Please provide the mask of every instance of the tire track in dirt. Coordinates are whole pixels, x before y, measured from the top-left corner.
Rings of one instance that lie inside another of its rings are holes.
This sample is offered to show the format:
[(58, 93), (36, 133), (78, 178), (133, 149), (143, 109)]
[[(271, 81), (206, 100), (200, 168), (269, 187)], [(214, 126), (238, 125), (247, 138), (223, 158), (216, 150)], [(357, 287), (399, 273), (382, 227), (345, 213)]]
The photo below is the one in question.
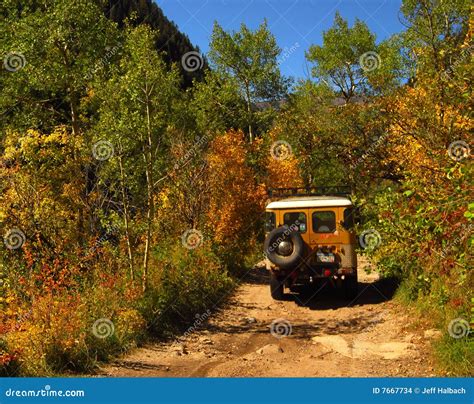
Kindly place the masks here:
[[(436, 376), (429, 358), (430, 339), (436, 336), (436, 332), (414, 329), (406, 312), (391, 300), (395, 285), (378, 279), (376, 275), (366, 275), (362, 269), (359, 273), (359, 296), (352, 302), (344, 301), (338, 292), (328, 284), (320, 289), (300, 290), (290, 295), (287, 301), (275, 301), (270, 297), (267, 273), (262, 267), (253, 270), (247, 283), (243, 283), (224, 307), (212, 315), (203, 327), (184, 338), (179, 338), (171, 342), (157, 342), (135, 350), (117, 361), (102, 368), (100, 374), (106, 376), (211, 377), (248, 377), (257, 376), (316, 377), (328, 376), (332, 377)], [(270, 331), (271, 323), (277, 319), (285, 319), (291, 327), (291, 334), (283, 338), (276, 338)]]

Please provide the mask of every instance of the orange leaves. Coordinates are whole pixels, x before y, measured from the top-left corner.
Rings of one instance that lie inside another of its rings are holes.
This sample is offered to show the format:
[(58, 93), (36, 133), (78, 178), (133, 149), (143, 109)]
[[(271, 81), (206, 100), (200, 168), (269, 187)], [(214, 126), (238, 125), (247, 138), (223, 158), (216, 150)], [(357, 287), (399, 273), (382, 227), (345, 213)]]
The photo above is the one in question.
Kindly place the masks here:
[(244, 134), (239, 131), (229, 131), (223, 135), (218, 136), (212, 141), (211, 148), (211, 152), (208, 156), (208, 162), (211, 169), (214, 167), (220, 168), (223, 161), (226, 161), (241, 165), (245, 162), (245, 149)]
[(275, 188), (278, 187), (297, 187), (303, 185), (298, 165), (298, 161), (294, 155), (292, 155), (282, 160), (278, 160), (269, 156), (267, 165), (268, 175), (267, 183), (269, 187)]
[(35, 303), (29, 312), (23, 312), (14, 321), (14, 326), (5, 338), (10, 354), (18, 352), (23, 372), (44, 374), (46, 355), (70, 355), (77, 350), (77, 346), (85, 337), (83, 326), (83, 319), (87, 314), (85, 306), (81, 306), (79, 298), (74, 296), (61, 297), (50, 295), (46, 295), (35, 299)]
[(18, 353), (15, 353), (11, 354), (0, 350), (0, 368), (5, 367), (3, 368), (7, 368), (10, 364), (18, 359)]
[[(245, 143), (243, 133), (238, 131), (229, 131), (223, 135), (216, 137), (211, 144), (208, 156), (210, 201), (208, 215), (209, 228), (216, 242), (220, 244), (228, 244), (237, 242), (251, 236), (254, 230), (260, 223), (260, 217), (263, 212), (266, 198), (266, 187), (283, 187), (300, 186), (302, 182), (297, 161), (288, 143), (284, 142), (278, 145), (273, 144), (269, 145), (259, 139), (251, 144)], [(250, 165), (248, 160), (254, 156), (259, 156), (260, 162), (266, 171), (265, 184), (258, 183), (256, 171)], [(275, 150), (279, 146), (284, 146), (281, 150)]]
[(281, 127), (277, 126), (269, 133), (271, 144), (268, 151), (266, 160), (267, 174), (267, 178), (266, 182), (267, 186), (272, 188), (283, 187), (298, 187), (303, 185), (299, 165), (299, 161), (296, 157), (293, 149), (289, 143), (279, 139), (283, 130)]
[(221, 243), (235, 242), (241, 234), (244, 238), (246, 230), (254, 227), (258, 219), (259, 214), (263, 211), (263, 202), (265, 198), (265, 190), (263, 186), (257, 184), (253, 170), (246, 163), (246, 157), (247, 147), (244, 141), (244, 136), (242, 132), (230, 131), (223, 135), (216, 137), (210, 146), (210, 151), (207, 157), (209, 169), (209, 187), (211, 191), (208, 217), (210, 229), (216, 242)]

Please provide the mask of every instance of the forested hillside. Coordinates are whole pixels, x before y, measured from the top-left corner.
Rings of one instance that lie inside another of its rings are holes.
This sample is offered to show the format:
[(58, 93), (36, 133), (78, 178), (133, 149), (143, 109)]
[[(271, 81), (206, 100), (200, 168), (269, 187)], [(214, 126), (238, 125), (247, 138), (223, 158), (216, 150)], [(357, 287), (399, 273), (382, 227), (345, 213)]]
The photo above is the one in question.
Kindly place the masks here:
[(133, 19), (133, 25), (146, 24), (158, 32), (155, 40), (157, 51), (163, 52), (163, 59), (168, 63), (176, 62), (181, 67), (180, 71), (184, 78), (184, 86), (187, 87), (191, 85), (193, 79), (202, 79), (204, 70), (207, 64), (203, 58), (203, 67), (194, 71), (185, 70), (180, 64), (182, 56), (188, 52), (200, 50), (193, 46), (185, 33), (180, 32), (174, 23), (169, 21), (157, 4), (150, 0), (139, 1), (135, 0), (103, 0), (105, 15), (113, 21), (118, 23), (119, 27), (123, 27), (125, 21), (128, 17)]
[(472, 17), (469, 1), (404, 0), (400, 12), (407, 30), (382, 42), (358, 19), (352, 26), (338, 13), (320, 45), (307, 48), (306, 58), (313, 71), (311, 79), (294, 82), (280, 73), (281, 50), (265, 21), (254, 31), (243, 24), (238, 32), (228, 32), (215, 22), (207, 62), (151, 1), (6, 1), (0, 6), (2, 39), (0, 171), (0, 225), (4, 241), (0, 250), (0, 373), (8, 375), (49, 375), (58, 373), (92, 371), (98, 363), (153, 337), (169, 337), (182, 331), (201, 313), (211, 312), (228, 299), (244, 270), (262, 258), (263, 215), (268, 187), (350, 185), (362, 218), (358, 231), (365, 236), (361, 249), (383, 275), (399, 279), (398, 298), (444, 333), (436, 345), (440, 374), (469, 374), (472, 370), (472, 335), (470, 328), (473, 290), (472, 259), (472, 222), (474, 215), (471, 148), (472, 114)]

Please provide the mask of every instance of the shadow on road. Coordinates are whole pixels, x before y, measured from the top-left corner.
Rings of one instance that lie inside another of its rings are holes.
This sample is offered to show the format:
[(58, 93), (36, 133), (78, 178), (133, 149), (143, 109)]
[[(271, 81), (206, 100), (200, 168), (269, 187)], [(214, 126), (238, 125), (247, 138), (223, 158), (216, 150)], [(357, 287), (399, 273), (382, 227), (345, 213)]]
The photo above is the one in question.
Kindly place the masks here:
[(314, 285), (308, 286), (297, 286), (289, 296), (289, 299), (294, 300), (296, 304), (315, 310), (319, 310), (336, 309), (344, 307), (361, 306), (369, 304), (378, 304), (391, 300), (398, 286), (398, 281), (393, 278), (386, 278), (377, 280), (373, 282), (359, 282), (358, 287), (358, 295), (353, 299), (346, 299), (342, 291), (328, 281)]
[[(398, 286), (398, 281), (394, 278), (385, 278), (371, 282), (363, 280), (359, 282), (358, 294), (356, 298), (349, 300), (345, 298), (342, 290), (333, 283), (327, 280), (321, 281), (312, 285), (298, 285), (292, 289), (292, 293), (287, 293), (285, 297), (285, 301), (294, 301), (297, 305), (309, 308), (313, 310), (320, 310), (335, 309), (343, 307), (360, 306), (368, 304), (376, 304), (391, 300)], [(254, 284), (269, 285), (269, 272), (263, 267), (256, 267), (250, 271), (245, 278), (246, 283)]]
[(265, 285), (268, 285), (270, 281), (270, 274), (268, 270), (263, 266), (256, 266), (246, 273), (246, 274), (243, 280), (245, 283)]
[[(395, 279), (381, 279), (373, 282), (365, 281), (359, 282), (359, 294), (354, 300), (346, 300), (342, 292), (329, 282), (309, 286), (298, 286), (290, 293), (286, 293), (286, 305), (292, 305), (318, 311), (333, 310), (349, 307), (359, 307), (365, 305), (379, 304), (391, 300), (398, 285)], [(328, 316), (312, 321), (300, 319), (300, 315), (295, 312), (290, 316), (293, 330), (292, 337), (303, 339), (318, 335), (336, 335), (361, 332), (377, 324), (385, 321), (383, 312), (377, 311), (354, 311), (353, 315), (345, 316), (343, 320), (336, 315)], [(212, 334), (216, 333), (237, 334), (251, 333), (255, 336), (265, 336), (270, 334), (271, 324), (244, 315), (240, 318), (228, 318), (224, 316), (221, 321), (204, 324), (202, 328)], [(243, 282), (251, 284), (269, 285), (269, 274), (265, 268), (257, 267), (248, 273)], [(258, 310), (259, 306), (250, 301), (245, 302), (233, 301), (232, 306), (236, 309), (242, 309), (244, 313), (251, 310)], [(269, 286), (263, 293), (270, 293)]]

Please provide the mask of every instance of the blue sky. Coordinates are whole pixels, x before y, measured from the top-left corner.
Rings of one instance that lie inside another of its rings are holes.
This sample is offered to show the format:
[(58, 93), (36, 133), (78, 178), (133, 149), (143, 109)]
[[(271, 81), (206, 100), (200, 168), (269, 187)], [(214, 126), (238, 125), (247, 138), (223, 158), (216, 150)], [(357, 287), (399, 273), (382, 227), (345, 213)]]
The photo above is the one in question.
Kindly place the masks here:
[(323, 31), (327, 30), (332, 24), (337, 10), (351, 25), (356, 18), (365, 21), (371, 30), (376, 34), (378, 42), (388, 37), (392, 34), (402, 31), (403, 27), (398, 20), (398, 16), (401, 0), (155, 0), (168, 18), (176, 23), (179, 29), (188, 35), (193, 44), (198, 46), (204, 54), (209, 50), (209, 42), (213, 24), (216, 19), (225, 30), (238, 30), (242, 22), (254, 29), (266, 18), (268, 22), (270, 29), (275, 36), (280, 47), (286, 50), (286, 56), (282, 57), (280, 66), (284, 75), (300, 78), (308, 77), (308, 67), (305, 61), (305, 52), (311, 44), (321, 44)]

